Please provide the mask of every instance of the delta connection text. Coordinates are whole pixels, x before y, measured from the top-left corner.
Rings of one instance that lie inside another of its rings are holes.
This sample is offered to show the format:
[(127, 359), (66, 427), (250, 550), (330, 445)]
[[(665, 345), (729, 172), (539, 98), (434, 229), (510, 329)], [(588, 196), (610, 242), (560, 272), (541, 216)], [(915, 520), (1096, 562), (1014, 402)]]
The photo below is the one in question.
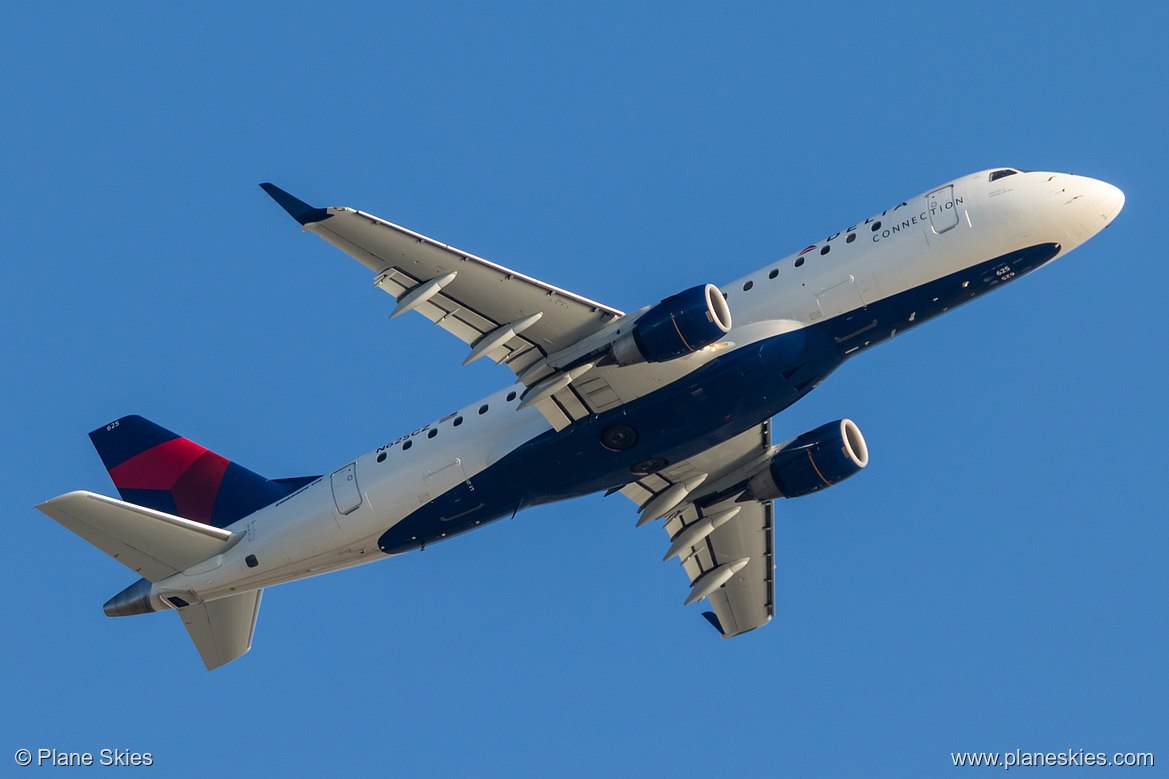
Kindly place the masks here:
[[(908, 230), (920, 224), (924, 224), (932, 217), (942, 212), (955, 210), (965, 201), (963, 196), (954, 196), (948, 200), (926, 205), (919, 213), (897, 213), (900, 209), (909, 207), (909, 201), (903, 202), (843, 231), (835, 233), (827, 238), (824, 243), (829, 244), (843, 235), (848, 236), (846, 242), (851, 243), (854, 239), (853, 235), (861, 226), (868, 226), (871, 234), (871, 241), (875, 243), (887, 238), (904, 230)], [(897, 221), (887, 224), (880, 220), (891, 216)], [(820, 244), (813, 244), (809, 249), (815, 249)]]

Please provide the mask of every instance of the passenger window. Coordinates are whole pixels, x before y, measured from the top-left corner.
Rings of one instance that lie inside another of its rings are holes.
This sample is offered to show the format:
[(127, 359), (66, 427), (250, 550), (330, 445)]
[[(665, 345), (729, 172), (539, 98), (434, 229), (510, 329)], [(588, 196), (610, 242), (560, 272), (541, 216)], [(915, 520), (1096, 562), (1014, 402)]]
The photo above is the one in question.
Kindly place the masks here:
[(438, 433), (438, 429), (436, 428), (432, 428), (428, 433), (428, 438), (434, 438)]
[(461, 416), (458, 416), (453, 420), (452, 425), (455, 427), (462, 425), (463, 419)]
[(826, 255), (830, 250), (830, 245), (825, 245), (825, 246), (821, 248), (820, 253), (821, 256)]
[(801, 267), (805, 261), (804, 257), (801, 256), (796, 259), (794, 263), (794, 267)]
[(402, 445), (402, 450), (405, 451), (411, 448), (412, 446), (412, 440), (406, 440)]
[(488, 410), (489, 406), (486, 404), (483, 405), (478, 408), (478, 412), (480, 415), (485, 414)]
[(1018, 172), (1009, 168), (992, 172), (989, 179), (992, 182), (1002, 178), (1016, 174)]
[(506, 397), (506, 402), (510, 402), (514, 401), (516, 397), (516, 392), (511, 390)]
[(846, 243), (849, 243), (853, 242), (856, 238), (856, 234), (854, 233), (849, 233), (846, 239)]
[(753, 283), (752, 281), (748, 281), (743, 285), (743, 289), (744, 291), (748, 291), (753, 287)]
[(768, 277), (770, 279), (775, 279), (779, 274), (779, 269), (773, 269), (769, 272)]
[(386, 457), (387, 457), (386, 452), (380, 452), (377, 456), (377, 462), (381, 463), (385, 461)]
[(873, 232), (877, 232), (881, 227), (882, 222), (878, 221), (872, 224), (871, 231)]

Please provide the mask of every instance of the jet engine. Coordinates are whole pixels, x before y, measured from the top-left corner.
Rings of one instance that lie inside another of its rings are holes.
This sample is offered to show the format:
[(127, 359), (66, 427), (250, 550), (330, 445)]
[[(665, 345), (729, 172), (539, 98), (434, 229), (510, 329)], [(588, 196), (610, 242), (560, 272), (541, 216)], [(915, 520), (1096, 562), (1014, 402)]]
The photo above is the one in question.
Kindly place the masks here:
[(768, 500), (783, 497), (791, 498), (806, 495), (836, 484), (863, 469), (869, 463), (866, 443), (857, 425), (849, 419), (842, 419), (811, 430), (784, 444), (773, 456), (768, 466), (749, 480), (749, 492), (756, 500)]
[(612, 354), (619, 365), (628, 365), (643, 362), (663, 362), (695, 352), (715, 342), (729, 332), (731, 325), (731, 315), (726, 301), (719, 289), (711, 283), (694, 287), (667, 298), (652, 306), (634, 322), (632, 329), (618, 337), (612, 344)]

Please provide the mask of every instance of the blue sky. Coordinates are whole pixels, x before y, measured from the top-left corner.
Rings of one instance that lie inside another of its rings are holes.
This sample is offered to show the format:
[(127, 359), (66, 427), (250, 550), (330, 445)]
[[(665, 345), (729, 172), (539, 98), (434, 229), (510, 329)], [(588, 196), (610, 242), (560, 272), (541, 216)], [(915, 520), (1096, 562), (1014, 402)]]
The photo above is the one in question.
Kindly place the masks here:
[[(6, 279), (0, 290), (3, 511), (6, 523), (3, 749), (148, 750), (166, 775), (323, 770), (433, 776), (648, 774), (938, 775), (956, 751), (1150, 751), (1169, 762), (1168, 538), (1163, 501), (1165, 267), (1158, 188), (1166, 173), (1165, 8), (1068, 3), (725, 5), (707, 3), (525, 4), (263, 4), (181, 7), (125, 3), (109, 10), (32, 4), (7, 9), (0, 33), (0, 191)], [(510, 374), (483, 361), (461, 369), (465, 346), (414, 316), (387, 322), (391, 303), (359, 264), (300, 230), (256, 185), (269, 179), (315, 205), (353, 206), (626, 311), (701, 282), (725, 283), (934, 185), (1001, 164), (1092, 175), (1123, 188), (1128, 205), (1112, 227), (1061, 262), (855, 360), (774, 422), (781, 438), (848, 415), (866, 432), (872, 464), (838, 489), (777, 505), (777, 618), (756, 633), (723, 643), (685, 600), (685, 575), (660, 559), (668, 541), (658, 527), (635, 529), (632, 503), (598, 496), (535, 510), (413, 555), (266, 591), (252, 653), (208, 674), (174, 614), (109, 620), (100, 605), (134, 576), (32, 508), (66, 490), (114, 491), (85, 433), (123, 414), (140, 413), (270, 477), (322, 473), (508, 383)]]

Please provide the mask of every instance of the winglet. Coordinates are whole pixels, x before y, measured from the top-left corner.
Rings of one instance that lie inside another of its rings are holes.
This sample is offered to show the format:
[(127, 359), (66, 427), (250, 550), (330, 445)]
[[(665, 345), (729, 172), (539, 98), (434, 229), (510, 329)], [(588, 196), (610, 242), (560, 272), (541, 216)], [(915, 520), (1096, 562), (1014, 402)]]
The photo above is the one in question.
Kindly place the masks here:
[(702, 616), (722, 635), (725, 637), (725, 632), (716, 614), (711, 611), (702, 612)]
[(276, 186), (270, 183), (259, 184), (264, 190), (268, 194), (295, 219), (302, 225), (322, 221), (330, 216), (326, 209), (315, 208), (302, 201)]

